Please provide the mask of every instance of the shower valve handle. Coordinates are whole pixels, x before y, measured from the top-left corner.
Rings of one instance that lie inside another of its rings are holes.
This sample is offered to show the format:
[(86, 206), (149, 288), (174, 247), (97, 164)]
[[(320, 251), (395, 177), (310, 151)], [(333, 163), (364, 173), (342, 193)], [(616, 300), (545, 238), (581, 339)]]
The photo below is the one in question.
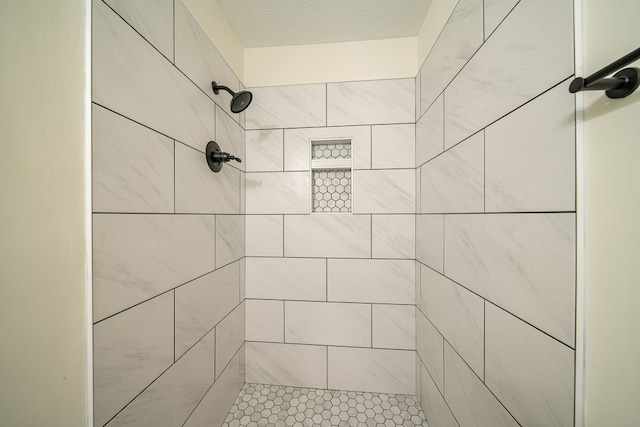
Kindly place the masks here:
[(228, 162), (232, 160), (234, 160), (240, 163), (243, 161), (239, 158), (231, 154), (224, 152), (215, 152), (215, 151), (211, 153), (212, 160), (215, 162)]

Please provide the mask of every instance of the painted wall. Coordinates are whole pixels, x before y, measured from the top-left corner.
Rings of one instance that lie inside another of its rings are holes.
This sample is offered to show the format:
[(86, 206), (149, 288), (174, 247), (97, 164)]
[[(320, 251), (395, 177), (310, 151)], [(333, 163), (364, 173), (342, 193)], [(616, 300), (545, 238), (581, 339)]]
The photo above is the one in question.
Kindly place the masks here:
[[(414, 78), (363, 82), (331, 83), (254, 88), (254, 102), (246, 112), (247, 148), (246, 379), (251, 382), (321, 388), (413, 394), (415, 370), (415, 253)], [(349, 179), (311, 174), (311, 140), (351, 140)], [(351, 212), (318, 212), (312, 206), (340, 209), (351, 202)], [(342, 196), (351, 193), (351, 200)]]
[(574, 426), (575, 293), (576, 289), (575, 113), (574, 98), (566, 89), (574, 72), (572, 0), (524, 0), (500, 1), (460, 0), (415, 79), (419, 116), (416, 126), (417, 207), (416, 230), (416, 258), (418, 262), (416, 335), (419, 360), (417, 380), (422, 405), (431, 427), (479, 425), (494, 426), (537, 425), (541, 426)]
[[(586, 360), (586, 426), (593, 427), (603, 425), (631, 426), (636, 424), (637, 385), (640, 381), (637, 362), (640, 358), (640, 340), (638, 334), (640, 315), (637, 309), (637, 302), (640, 297), (640, 275), (638, 242), (640, 237), (640, 225), (636, 214), (640, 205), (637, 186), (640, 179), (637, 164), (640, 153), (640, 126), (637, 119), (640, 113), (640, 91), (622, 100), (610, 100), (600, 92), (590, 94), (584, 98), (585, 174), (585, 206)], [(586, 0), (582, 2), (584, 23), (582, 40), (584, 51), (584, 74), (590, 74), (638, 47), (636, 18), (640, 12), (640, 3), (620, 0), (604, 3)]]
[(3, 131), (3, 152), (0, 158), (0, 220), (2, 224), (0, 254), (0, 334), (3, 343), (0, 355), (0, 416), (2, 425), (50, 425), (83, 426), (88, 424), (88, 330), (87, 283), (89, 272), (87, 257), (88, 216), (87, 211), (85, 120), (87, 79), (86, 72), (86, 46), (87, 4), (82, 0), (62, 2), (9, 0), (0, 4), (0, 49), (4, 58), (0, 64), (0, 125)]
[(209, 87), (213, 75), (237, 91), (241, 83), (180, 1), (129, 2), (121, 0), (93, 1), (93, 78), (92, 82), (93, 158), (93, 243), (94, 425), (182, 425), (189, 426), (220, 425), (243, 384), (244, 302), (242, 276), (244, 271), (243, 164), (225, 166), (217, 175), (207, 167), (204, 152), (207, 141), (217, 139), (225, 150), (244, 158), (244, 117), (229, 113), (229, 96), (225, 93), (216, 96)]

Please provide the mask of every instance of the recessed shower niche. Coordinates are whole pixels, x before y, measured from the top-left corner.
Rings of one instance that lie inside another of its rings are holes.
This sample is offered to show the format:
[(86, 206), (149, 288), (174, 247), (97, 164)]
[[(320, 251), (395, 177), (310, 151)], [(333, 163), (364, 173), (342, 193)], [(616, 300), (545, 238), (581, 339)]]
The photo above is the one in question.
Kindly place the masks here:
[(312, 212), (317, 213), (350, 213), (352, 209), (352, 189), (351, 185), (352, 169), (352, 146), (351, 139), (332, 139), (328, 140), (311, 140)]

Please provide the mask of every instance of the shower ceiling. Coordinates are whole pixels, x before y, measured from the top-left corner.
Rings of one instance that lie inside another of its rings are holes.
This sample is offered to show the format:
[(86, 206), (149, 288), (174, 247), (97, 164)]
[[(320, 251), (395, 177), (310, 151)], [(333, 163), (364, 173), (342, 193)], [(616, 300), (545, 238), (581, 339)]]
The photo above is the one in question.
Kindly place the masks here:
[(424, 19), (432, 0), (217, 0), (242, 43), (247, 47), (257, 47), (312, 44), (385, 39), (416, 36)]

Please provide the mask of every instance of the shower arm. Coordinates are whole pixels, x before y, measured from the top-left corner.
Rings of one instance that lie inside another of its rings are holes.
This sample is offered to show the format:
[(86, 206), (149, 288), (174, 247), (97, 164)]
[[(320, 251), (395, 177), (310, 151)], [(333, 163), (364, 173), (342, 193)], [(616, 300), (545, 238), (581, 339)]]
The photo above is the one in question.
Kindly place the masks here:
[(212, 89), (214, 93), (214, 94), (218, 95), (220, 89), (227, 91), (230, 95), (234, 96), (236, 94), (231, 89), (225, 86), (221, 85), (217, 85), (216, 82), (212, 82)]

